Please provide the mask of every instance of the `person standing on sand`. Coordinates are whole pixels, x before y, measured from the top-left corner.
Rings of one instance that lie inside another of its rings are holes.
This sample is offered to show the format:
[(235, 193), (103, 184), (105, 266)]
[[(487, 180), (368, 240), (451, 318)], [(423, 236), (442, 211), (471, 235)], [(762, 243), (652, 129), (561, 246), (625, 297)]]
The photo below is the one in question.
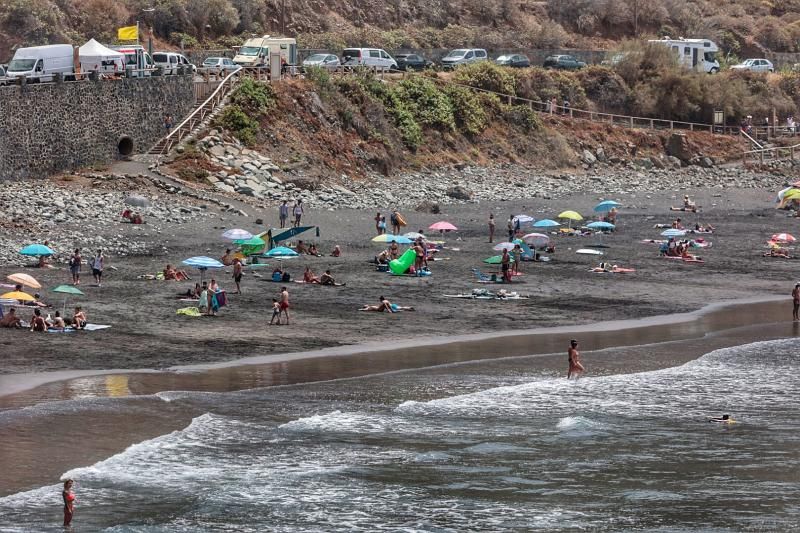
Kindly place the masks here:
[(304, 213), (304, 210), (302, 204), (302, 200), (298, 199), (295, 204), (293, 208), (293, 212), (295, 219), (292, 227), (300, 227), (301, 218)]
[(80, 277), (81, 265), (82, 259), (80, 253), (80, 249), (75, 249), (74, 254), (70, 258), (69, 262), (69, 266), (72, 277), (72, 281), (73, 285), (80, 285)]
[(793, 321), (800, 321), (800, 315), (799, 317), (800, 307), (800, 282), (797, 282), (791, 294), (793, 299)]
[(286, 318), (285, 324), (289, 325), (289, 315), (288, 310), (290, 305), (289, 302), (289, 295), (288, 291), (286, 287), (282, 287), (280, 297), (280, 310), (282, 311)]
[(512, 242), (514, 239), (514, 216), (513, 214), (509, 216), (509, 217), (507, 225), (508, 237), (508, 242)]
[(502, 254), (501, 261), (501, 265), (503, 281), (507, 283), (511, 283), (511, 276), (510, 267), (511, 259), (507, 249), (504, 248)]
[(235, 294), (241, 294), (241, 289), (240, 285), (243, 274), (243, 268), (241, 260), (238, 257), (234, 259), (233, 266), (233, 278), (236, 286), (236, 290)]
[(496, 225), (495, 221), (494, 216), (491, 212), (488, 219), (489, 237), (489, 243), (492, 243), (493, 241), (495, 230)]
[(285, 228), (286, 222), (288, 218), (289, 212), (288, 201), (284, 199), (281, 205), (280, 204), (279, 210), (280, 228)]
[(375, 226), (377, 234), (380, 235), (382, 234), (381, 227), (381, 225), (380, 225), (382, 217), (380, 212), (377, 212), (377, 213), (374, 219), (375, 221)]
[(95, 281), (98, 287), (101, 287), (102, 276), (104, 268), (104, 257), (102, 253), (102, 250), (98, 249), (96, 254), (93, 258), (91, 263), (93, 275)]
[(72, 488), (74, 483), (72, 479), (67, 479), (64, 483), (62, 494), (64, 518), (63, 527), (69, 527), (74, 515), (75, 497)]
[(578, 341), (574, 339), (570, 341), (570, 345), (568, 351), (568, 359), (569, 367), (567, 375), (567, 379), (569, 379), (574, 375), (577, 379), (582, 372), (586, 371), (580, 361), (580, 353), (578, 350)]

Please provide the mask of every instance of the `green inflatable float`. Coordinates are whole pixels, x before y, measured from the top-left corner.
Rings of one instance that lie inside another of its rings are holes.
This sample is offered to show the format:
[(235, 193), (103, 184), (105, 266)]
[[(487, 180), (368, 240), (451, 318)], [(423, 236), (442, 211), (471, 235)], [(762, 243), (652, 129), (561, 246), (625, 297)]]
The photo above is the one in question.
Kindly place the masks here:
[(389, 263), (389, 268), (392, 274), (397, 275), (404, 275), (414, 263), (416, 258), (416, 253), (414, 249), (410, 248), (403, 253), (398, 259), (392, 260)]

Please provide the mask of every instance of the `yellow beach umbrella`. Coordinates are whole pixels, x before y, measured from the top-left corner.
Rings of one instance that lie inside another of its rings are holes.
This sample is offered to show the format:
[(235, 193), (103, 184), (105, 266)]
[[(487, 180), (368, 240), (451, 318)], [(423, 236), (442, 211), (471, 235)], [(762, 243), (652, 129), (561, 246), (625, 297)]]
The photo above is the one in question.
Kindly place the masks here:
[(24, 273), (16, 273), (8, 276), (7, 275), (7, 279), (16, 283), (35, 289), (40, 289), (41, 285), (36, 279), (29, 275)]
[(568, 210), (563, 212), (558, 215), (558, 218), (562, 218), (577, 221), (583, 220), (583, 218), (580, 214), (575, 211)]
[(0, 295), (0, 299), (16, 300), (21, 301), (33, 301), (36, 299), (32, 296), (24, 292), (17, 291), (13, 291)]

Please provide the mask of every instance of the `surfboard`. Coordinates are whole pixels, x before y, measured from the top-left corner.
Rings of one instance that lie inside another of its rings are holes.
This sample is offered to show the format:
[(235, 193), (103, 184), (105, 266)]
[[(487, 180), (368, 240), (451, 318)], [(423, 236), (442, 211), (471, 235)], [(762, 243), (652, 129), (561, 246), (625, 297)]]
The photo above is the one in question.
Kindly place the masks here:
[(579, 249), (575, 252), (576, 254), (589, 255), (603, 255), (603, 252), (599, 250), (583, 248), (584, 249)]
[(401, 226), (405, 226), (408, 224), (407, 223), (403, 216), (399, 213), (396, 214), (396, 219), (399, 225)]

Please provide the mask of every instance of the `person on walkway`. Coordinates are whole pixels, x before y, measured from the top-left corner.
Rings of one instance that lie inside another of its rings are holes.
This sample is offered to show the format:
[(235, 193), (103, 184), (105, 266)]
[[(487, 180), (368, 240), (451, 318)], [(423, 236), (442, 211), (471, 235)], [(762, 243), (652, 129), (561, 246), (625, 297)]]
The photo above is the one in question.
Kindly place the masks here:
[(64, 516), (63, 527), (70, 527), (74, 514), (75, 500), (75, 496), (72, 489), (74, 483), (72, 479), (67, 479), (64, 483), (62, 493), (62, 498), (64, 506), (63, 510), (64, 512)]
[(82, 259), (80, 253), (80, 249), (75, 248), (73, 255), (70, 258), (69, 262), (69, 266), (72, 278), (73, 285), (80, 285), (80, 276)]
[(298, 199), (295, 204), (293, 208), (293, 213), (295, 217), (293, 227), (300, 227), (301, 218), (304, 213), (304, 210), (302, 204), (302, 200)]
[(241, 294), (241, 288), (240, 284), (242, 279), (243, 273), (243, 268), (241, 259), (235, 257), (233, 264), (233, 277), (236, 287), (235, 294)]
[(800, 315), (799, 317), (800, 307), (800, 282), (797, 282), (791, 294), (793, 301), (793, 321), (800, 321)]
[(173, 118), (170, 114), (166, 114), (168, 115), (165, 115), (164, 122), (165, 130), (167, 134), (172, 130), (173, 126), (174, 123)]
[(494, 216), (491, 212), (488, 219), (489, 239), (489, 243), (493, 242), (496, 225), (495, 218), (494, 220)]
[(577, 379), (580, 373), (584, 373), (585, 369), (580, 361), (580, 353), (578, 350), (578, 341), (574, 339), (570, 341), (570, 345), (568, 349), (568, 359), (569, 367), (567, 375), (567, 379), (569, 379), (574, 375)]
[(102, 276), (104, 269), (104, 257), (102, 253), (102, 250), (98, 249), (96, 254), (93, 258), (91, 264), (93, 276), (96, 283), (100, 288), (102, 280)]
[(289, 295), (287, 287), (282, 287), (280, 297), (280, 310), (284, 313), (286, 320), (285, 322), (288, 326), (289, 322), (289, 315), (288, 310), (290, 306), (289, 301)]
[(288, 201), (284, 199), (281, 205), (280, 204), (279, 210), (280, 228), (285, 228), (289, 213)]

